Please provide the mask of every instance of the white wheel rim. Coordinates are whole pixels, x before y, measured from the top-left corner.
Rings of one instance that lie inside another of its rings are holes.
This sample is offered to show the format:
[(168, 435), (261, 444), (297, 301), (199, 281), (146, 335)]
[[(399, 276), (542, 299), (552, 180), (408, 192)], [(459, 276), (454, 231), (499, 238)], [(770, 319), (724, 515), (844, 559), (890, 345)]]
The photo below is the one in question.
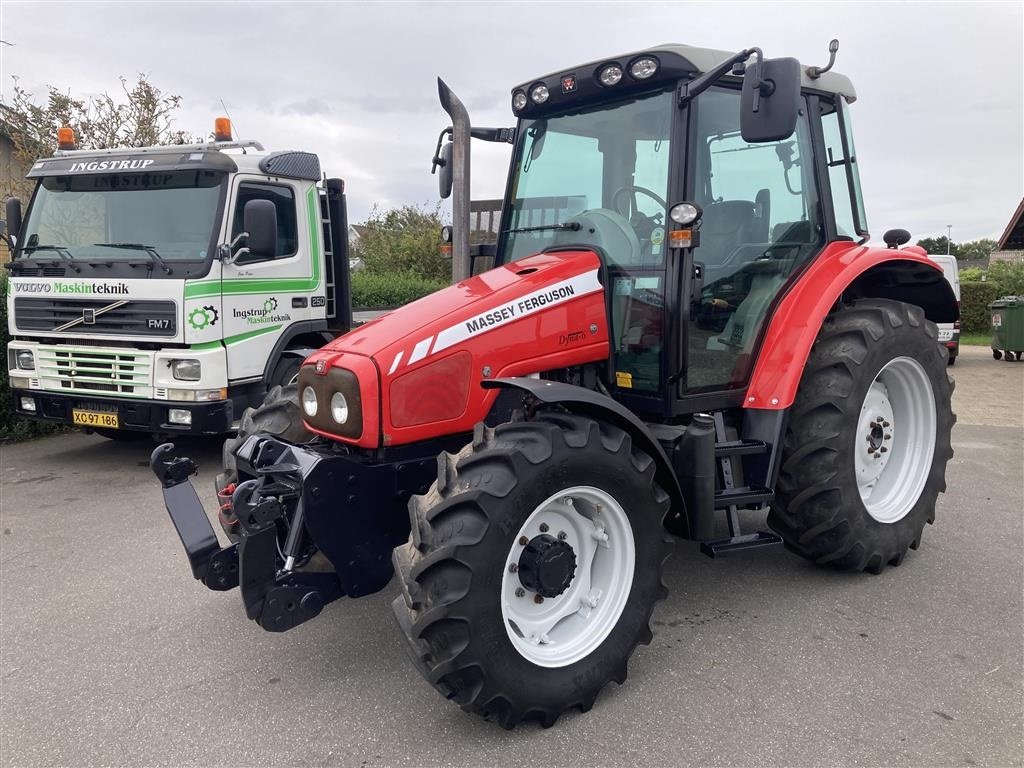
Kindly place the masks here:
[(926, 484), (933, 460), (937, 430), (935, 399), (927, 373), (917, 360), (906, 356), (893, 359), (879, 371), (867, 392), (860, 412), (854, 446), (856, 476), (861, 499), (869, 515), (878, 522), (891, 524), (903, 519), (917, 502)]
[[(617, 623), (628, 600), (633, 580), (636, 553), (632, 528), (623, 506), (604, 490), (589, 486), (575, 486), (553, 494), (533, 511), (517, 534), (503, 566), (504, 572), (501, 584), (501, 608), (506, 630), (513, 645), (524, 658), (541, 667), (564, 667), (585, 658), (605, 640)], [(520, 541), (530, 541), (543, 534), (557, 538), (572, 547), (576, 558), (576, 568), (572, 580), (561, 594), (536, 602), (537, 594), (524, 588), (516, 570), (525, 547)]]

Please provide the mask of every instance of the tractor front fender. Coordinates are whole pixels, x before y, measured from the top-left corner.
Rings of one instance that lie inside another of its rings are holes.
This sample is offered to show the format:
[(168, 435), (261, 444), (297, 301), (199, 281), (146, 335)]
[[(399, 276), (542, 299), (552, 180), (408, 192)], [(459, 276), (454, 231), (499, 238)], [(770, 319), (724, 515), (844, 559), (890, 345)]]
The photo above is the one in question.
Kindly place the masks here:
[(679, 530), (684, 537), (689, 537), (690, 523), (678, 478), (663, 448), (644, 423), (635, 414), (613, 399), (599, 392), (569, 384), (524, 377), (513, 377), (485, 380), (480, 385), (486, 389), (504, 389), (519, 390), (546, 404), (559, 405), (570, 411), (612, 424), (624, 430), (630, 434), (636, 447), (651, 457), (656, 465), (655, 478), (671, 499), (670, 518), (675, 518), (672, 530)]
[(901, 250), (861, 246), (848, 242), (837, 242), (829, 245), (789, 288), (778, 304), (768, 323), (745, 397), (744, 407), (782, 411), (792, 405), (811, 349), (826, 317), (839, 302), (848, 302), (861, 298), (884, 298), (921, 306), (929, 320), (937, 323), (952, 322), (960, 318), (958, 303), (938, 264), (927, 258), (922, 249), (913, 246)]

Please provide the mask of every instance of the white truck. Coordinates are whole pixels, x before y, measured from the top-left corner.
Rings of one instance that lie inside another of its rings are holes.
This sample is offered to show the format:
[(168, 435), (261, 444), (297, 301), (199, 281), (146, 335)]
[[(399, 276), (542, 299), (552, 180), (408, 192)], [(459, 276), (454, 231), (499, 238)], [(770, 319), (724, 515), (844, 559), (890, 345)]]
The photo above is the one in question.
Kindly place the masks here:
[(6, 201), (6, 229), (12, 255), (7, 305), (11, 340), (6, 354), (15, 409), (25, 418), (79, 425), (116, 440), (147, 433), (221, 434), (232, 430), (246, 407), (258, 404), (273, 386), (290, 382), (306, 355), (352, 327), (344, 182), (323, 178), (316, 154), (295, 151), (267, 152), (258, 141), (232, 141), (229, 121), (219, 117), (213, 142), (93, 151), (77, 150), (69, 130), (62, 129), (58, 152), (33, 164), (27, 176), (37, 182), (24, 218), (17, 198)]

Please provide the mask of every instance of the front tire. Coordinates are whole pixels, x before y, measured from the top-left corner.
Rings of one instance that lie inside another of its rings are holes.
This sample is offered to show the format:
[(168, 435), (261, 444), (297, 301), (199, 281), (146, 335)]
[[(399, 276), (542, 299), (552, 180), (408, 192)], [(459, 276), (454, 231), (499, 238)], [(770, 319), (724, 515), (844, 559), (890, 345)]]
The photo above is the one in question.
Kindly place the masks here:
[(544, 412), (532, 420), (504, 424), (492, 430), (478, 425), (473, 442), (456, 455), (440, 455), (438, 479), (427, 495), (410, 500), (411, 541), (395, 550), (394, 561), (404, 592), (392, 604), (414, 664), (437, 690), (469, 712), (493, 716), (507, 729), (524, 719), (538, 719), (547, 728), (568, 708), (588, 710), (607, 681), (625, 682), (627, 661), (637, 646), (651, 641), (649, 622), (655, 603), (667, 594), (660, 575), (671, 545), (661, 528), (670, 500), (654, 479), (655, 461), (634, 448), (629, 434), (614, 426), (572, 414)]
[(937, 495), (945, 490), (945, 467), (953, 453), (950, 440), (954, 417), (949, 403), (954, 383), (947, 373), (946, 349), (937, 344), (937, 329), (918, 307), (892, 300), (861, 300), (830, 315), (824, 323), (808, 359), (785, 434), (781, 470), (768, 521), (792, 551), (819, 564), (850, 570), (881, 571), (888, 564), (899, 565), (909, 548), (918, 548), (925, 523), (934, 523)]

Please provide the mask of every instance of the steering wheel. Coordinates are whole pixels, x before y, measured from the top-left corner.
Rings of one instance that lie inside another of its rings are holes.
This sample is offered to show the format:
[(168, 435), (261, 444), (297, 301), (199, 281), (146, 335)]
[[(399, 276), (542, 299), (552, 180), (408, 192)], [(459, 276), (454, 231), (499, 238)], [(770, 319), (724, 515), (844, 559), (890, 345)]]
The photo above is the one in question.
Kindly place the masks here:
[(611, 197), (611, 204), (613, 209), (622, 215), (628, 217), (628, 211), (619, 206), (620, 197), (625, 193), (632, 192), (639, 192), (649, 197), (658, 203), (663, 209), (667, 209), (667, 203), (662, 198), (652, 191), (643, 187), (631, 185), (626, 185), (616, 190)]

